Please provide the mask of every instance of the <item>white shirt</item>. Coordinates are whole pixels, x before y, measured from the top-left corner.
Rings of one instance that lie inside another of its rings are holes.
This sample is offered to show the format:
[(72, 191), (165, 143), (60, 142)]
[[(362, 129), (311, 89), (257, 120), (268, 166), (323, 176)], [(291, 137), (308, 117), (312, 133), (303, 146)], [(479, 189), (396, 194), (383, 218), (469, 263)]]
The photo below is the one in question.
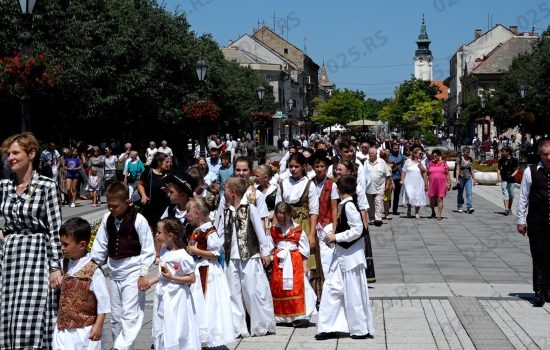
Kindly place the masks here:
[[(215, 256), (220, 256), (223, 246), (223, 237), (220, 237), (218, 233), (214, 232), (207, 236), (207, 250)], [(199, 230), (204, 232), (213, 227), (213, 223), (209, 221), (196, 228)], [(197, 263), (196, 267), (204, 266), (208, 266), (210, 262), (209, 263), (209, 259), (202, 257), (201, 256)]]
[(146, 161), (145, 165), (150, 165), (152, 160), (154, 156), (157, 152), (158, 150), (156, 147), (152, 149), (149, 146), (146, 151)]
[[(527, 211), (529, 202), (529, 198), (530, 190), (532, 183), (531, 167), (527, 167), (524, 171), (520, 189), (520, 194), (517, 208), (516, 212), (517, 222), (518, 225), (522, 225), (526, 224)], [(537, 171), (544, 166), (540, 160), (536, 167)]]
[[(276, 197), (276, 204), (283, 201), (289, 204), (295, 204), (299, 202), (302, 195), (306, 189), (306, 187), (310, 180), (306, 177), (302, 177), (299, 181), (292, 178), (285, 179), (281, 184), (283, 191), (284, 199), (281, 195), (281, 188), (278, 189)], [(317, 195), (316, 196), (315, 184), (311, 184), (309, 187), (308, 197), (309, 211), (309, 215), (319, 215), (319, 199)]]
[(168, 147), (161, 147), (163, 146), (159, 147), (157, 151), (161, 153), (163, 153), (170, 157), (173, 157), (173, 153), (171, 148), (167, 146)]
[(105, 157), (105, 170), (111, 171), (116, 170), (116, 165), (117, 157), (112, 155), (110, 156), (112, 157)]
[(384, 194), (385, 188), (386, 178), (391, 176), (391, 172), (387, 166), (386, 162), (383, 159), (377, 158), (373, 164), (371, 161), (367, 161), (367, 167), (370, 173), (371, 181), (370, 185), (367, 190), (367, 194)]
[[(135, 226), (139, 239), (141, 247), (141, 251), (140, 255), (116, 260), (108, 258), (108, 247), (107, 224), (107, 218), (111, 215), (109, 212), (104, 215), (92, 247), (90, 254), (92, 259), (99, 264), (103, 264), (106, 258), (110, 273), (111, 280), (124, 280), (129, 276), (134, 274), (145, 273), (154, 262), (156, 256), (153, 235), (147, 221), (144, 216), (138, 213), (136, 216)], [(115, 225), (119, 230), (122, 220), (115, 219)]]
[(283, 157), (281, 159), (279, 163), (280, 171), (280, 173), (284, 173), (287, 168), (288, 159), (290, 158), (290, 152), (287, 151)]

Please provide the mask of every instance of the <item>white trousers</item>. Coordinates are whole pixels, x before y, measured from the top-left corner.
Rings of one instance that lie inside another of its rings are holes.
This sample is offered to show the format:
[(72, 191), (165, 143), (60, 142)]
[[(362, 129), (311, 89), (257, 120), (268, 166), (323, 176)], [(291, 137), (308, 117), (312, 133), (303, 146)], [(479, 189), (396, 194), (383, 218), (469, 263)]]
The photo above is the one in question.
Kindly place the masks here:
[(384, 208), (383, 197), (384, 199), (384, 194), (367, 194), (368, 204), (369, 202), (369, 207), (368, 212), (369, 220), (372, 220), (381, 221), (383, 217)]
[(249, 336), (246, 321), (246, 312), (250, 317), (251, 329), (250, 333), (253, 335), (264, 335), (270, 332), (274, 333), (276, 329), (273, 300), (269, 284), (259, 257), (245, 260), (230, 259), (229, 263), (224, 270), (225, 274), (230, 290), (235, 337), (241, 336), (245, 337)]
[(335, 270), (331, 271), (323, 286), (322, 294), (319, 311), (319, 317), (317, 327), (318, 332), (337, 332), (348, 333), (351, 335), (365, 335), (374, 333), (374, 328), (372, 312), (370, 307), (368, 289), (364, 266), (359, 266), (349, 271), (343, 271), (342, 266), (337, 266)]
[(133, 344), (142, 326), (144, 316), (145, 300), (145, 293), (138, 290), (138, 282), (139, 275), (129, 275), (125, 280), (110, 280), (111, 308), (111, 329), (114, 348), (121, 350), (133, 349)]

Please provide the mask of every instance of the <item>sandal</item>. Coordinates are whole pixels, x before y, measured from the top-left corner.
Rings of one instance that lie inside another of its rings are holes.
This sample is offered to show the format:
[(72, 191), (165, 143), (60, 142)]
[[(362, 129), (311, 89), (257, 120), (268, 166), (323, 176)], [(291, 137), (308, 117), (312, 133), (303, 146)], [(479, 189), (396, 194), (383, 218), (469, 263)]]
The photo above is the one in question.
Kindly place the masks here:
[(159, 265), (160, 261), (160, 257), (156, 257), (155, 260), (154, 264), (157, 265)]

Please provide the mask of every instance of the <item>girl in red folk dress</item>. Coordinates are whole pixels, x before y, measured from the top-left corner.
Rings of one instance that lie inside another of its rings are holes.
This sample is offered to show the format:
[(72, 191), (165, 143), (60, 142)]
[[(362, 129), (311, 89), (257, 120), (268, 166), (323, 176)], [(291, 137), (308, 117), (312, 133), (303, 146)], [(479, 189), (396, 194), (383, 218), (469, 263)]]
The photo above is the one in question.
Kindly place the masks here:
[(307, 265), (310, 249), (308, 237), (301, 227), (292, 221), (292, 209), (290, 205), (284, 202), (279, 202), (275, 208), (275, 214), (278, 223), (271, 227), (271, 235), (276, 247), (274, 255), (272, 278), (270, 284), (273, 299), (276, 323), (291, 323), (295, 327), (307, 327), (309, 317), (316, 312), (315, 305), (316, 300), (315, 295), (307, 277), (308, 272)]

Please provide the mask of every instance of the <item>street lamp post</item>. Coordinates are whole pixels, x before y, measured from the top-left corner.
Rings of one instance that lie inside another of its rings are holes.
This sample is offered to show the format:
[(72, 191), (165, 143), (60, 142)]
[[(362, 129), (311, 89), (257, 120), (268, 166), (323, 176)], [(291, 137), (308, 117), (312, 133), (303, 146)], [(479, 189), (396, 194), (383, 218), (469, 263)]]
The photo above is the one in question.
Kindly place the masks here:
[[(292, 120), (291, 112), (294, 105), (294, 99), (293, 101), (290, 97), (287, 102), (287, 106), (288, 116), (289, 120)], [(288, 134), (289, 141), (292, 134), (292, 126), (290, 126), (289, 129), (289, 136)], [(292, 125), (291, 123), (290, 125)]]
[[(197, 61), (197, 62), (195, 66), (196, 73), (200, 84), (199, 97), (200, 98), (201, 98), (203, 86), (203, 83), (206, 77), (208, 70), (208, 66), (206, 61), (201, 58)], [(202, 148), (202, 143), (203, 139), (202, 135), (203, 131), (202, 132), (203, 128), (199, 128), (199, 145), (201, 145), (201, 150)], [(206, 142), (205, 145), (205, 154), (207, 153), (206, 150)]]
[[(23, 20), (24, 28), (21, 36), (22, 40), (22, 52), (24, 56), (29, 56), (32, 52), (32, 14), (36, 1), (37, 0), (19, 0)], [(24, 132), (31, 129), (30, 97), (29, 93), (25, 88), (25, 91), (21, 97), (21, 131)]]
[(521, 84), (519, 88), (519, 92), (522, 100), (525, 99), (527, 91), (527, 86), (525, 84)]
[[(263, 110), (263, 101), (265, 94), (265, 89), (261, 84), (256, 90), (258, 98)], [(265, 144), (267, 147), (269, 136), (269, 128), (267, 124), (269, 124), (267, 122), (263, 121), (264, 124), (265, 122), (266, 132)], [(262, 158), (261, 152), (261, 148), (260, 151), (260, 158)], [(256, 132), (253, 133), (256, 134)]]

